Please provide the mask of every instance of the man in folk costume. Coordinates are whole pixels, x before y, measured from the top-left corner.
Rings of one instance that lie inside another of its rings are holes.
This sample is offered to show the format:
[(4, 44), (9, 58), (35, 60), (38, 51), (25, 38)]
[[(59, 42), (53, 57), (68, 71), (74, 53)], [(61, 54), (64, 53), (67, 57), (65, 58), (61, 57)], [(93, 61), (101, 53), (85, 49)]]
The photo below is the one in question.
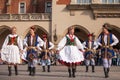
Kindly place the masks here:
[(94, 67), (95, 69), (95, 62), (94, 58), (96, 49), (98, 46), (97, 42), (93, 40), (93, 34), (88, 34), (88, 36), (89, 40), (85, 41), (83, 44), (86, 51), (85, 52), (85, 63), (86, 67), (86, 71), (87, 73), (90, 65), (91, 63), (92, 68), (92, 72), (95, 72)]
[(28, 67), (29, 75), (30, 75), (34, 76), (35, 74), (36, 67), (37, 63), (38, 54), (37, 53), (38, 50), (42, 50), (40, 49), (42, 48), (38, 47), (43, 45), (43, 41), (39, 36), (35, 34), (35, 30), (36, 31), (34, 26), (30, 27), (30, 33), (24, 40), (25, 49), (23, 50), (26, 50), (26, 59), (28, 62)]
[(54, 44), (51, 42), (49, 40), (47, 36), (48, 35), (43, 35), (43, 40), (44, 42), (42, 47), (41, 58), (41, 62), (43, 70), (43, 72), (47, 71), (45, 69), (46, 64), (48, 69), (47, 70), (49, 73), (50, 71), (50, 67), (51, 63), (50, 58), (50, 52), (49, 51), (54, 48)]
[(84, 57), (83, 54), (84, 50), (83, 46), (79, 40), (74, 34), (74, 26), (70, 27), (68, 29), (68, 34), (66, 35), (65, 36), (60, 42), (58, 45), (57, 52), (59, 56), (58, 57), (59, 62), (62, 64), (67, 66), (68, 68), (69, 77), (75, 77), (75, 74), (76, 70), (75, 72), (76, 66), (81, 64), (81, 61), (84, 61)]
[(104, 24), (103, 27), (103, 31), (101, 35), (99, 36), (98, 41), (100, 43), (98, 43), (101, 47), (101, 53), (103, 62), (103, 66), (104, 70), (105, 78), (108, 78), (109, 77), (109, 73), (111, 65), (111, 60), (114, 55), (113, 46), (117, 44), (119, 42), (117, 38), (114, 34), (111, 33), (111, 29), (108, 24)]
[(23, 50), (23, 46), (21, 38), (16, 34), (16, 29), (17, 31), (16, 27), (12, 27), (11, 29), (12, 33), (7, 36), (3, 44), (1, 51), (1, 57), (3, 61), (7, 62), (8, 66), (9, 76), (13, 75), (12, 74), (11, 69), (12, 65), (14, 65), (15, 71), (15, 75), (18, 75), (17, 64), (20, 64), (21, 62), (21, 57), (20, 59), (21, 55), (21, 54)]

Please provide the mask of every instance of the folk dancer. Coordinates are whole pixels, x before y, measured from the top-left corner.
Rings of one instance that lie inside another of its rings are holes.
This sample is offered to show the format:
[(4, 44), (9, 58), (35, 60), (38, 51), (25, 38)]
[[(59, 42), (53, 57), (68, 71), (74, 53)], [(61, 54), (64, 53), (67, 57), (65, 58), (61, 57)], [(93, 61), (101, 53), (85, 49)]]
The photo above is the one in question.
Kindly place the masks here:
[(92, 72), (95, 72), (95, 62), (94, 58), (95, 56), (96, 50), (98, 46), (97, 42), (93, 40), (93, 34), (88, 34), (88, 40), (84, 42), (83, 43), (85, 50), (86, 50), (85, 53), (84, 57), (85, 57), (86, 73), (87, 72), (88, 72), (90, 64), (92, 67)]
[(8, 69), (9, 73), (8, 76), (11, 76), (12, 74), (11, 69), (12, 65), (14, 65), (15, 71), (15, 75), (18, 75), (18, 69), (17, 65), (21, 63), (21, 55), (23, 50), (23, 46), (21, 38), (18, 36), (16, 32), (17, 32), (17, 28), (16, 27), (12, 27), (11, 29), (12, 33), (7, 36), (3, 44), (1, 51), (1, 56), (2, 60), (6, 62), (8, 65)]
[(47, 65), (47, 70), (49, 73), (50, 71), (50, 67), (51, 63), (50, 58), (50, 50), (54, 48), (54, 44), (51, 42), (49, 40), (47, 36), (48, 35), (43, 35), (43, 40), (44, 42), (42, 47), (41, 58), (41, 62), (43, 70), (43, 72), (47, 71), (45, 70), (45, 66)]
[(76, 67), (76, 66), (81, 64), (81, 61), (84, 61), (84, 57), (83, 54), (84, 50), (83, 46), (79, 40), (74, 34), (74, 26), (72, 26), (68, 28), (68, 32), (66, 36), (60, 41), (58, 45), (57, 52), (59, 56), (58, 57), (58, 61), (62, 64), (67, 66), (68, 68), (69, 77), (75, 77)]
[(42, 48), (38, 47), (43, 45), (43, 40), (37, 35), (35, 33), (36, 30), (34, 26), (33, 26), (31, 27), (30, 28), (30, 34), (27, 36), (26, 37), (24, 40), (25, 49), (23, 50), (26, 50), (26, 59), (28, 62), (28, 67), (29, 75), (30, 75), (34, 76), (36, 71), (35, 72), (36, 68), (38, 55), (37, 52), (38, 50), (42, 50), (40, 49)]
[(101, 47), (101, 53), (103, 62), (103, 66), (105, 77), (106, 78), (110, 77), (109, 76), (109, 73), (111, 65), (111, 60), (114, 55), (113, 46), (117, 44), (119, 42), (117, 38), (114, 34), (111, 33), (111, 29), (109, 25), (110, 24), (104, 24), (103, 27), (102, 31), (103, 29), (103, 31), (100, 35), (98, 39), (98, 43)]

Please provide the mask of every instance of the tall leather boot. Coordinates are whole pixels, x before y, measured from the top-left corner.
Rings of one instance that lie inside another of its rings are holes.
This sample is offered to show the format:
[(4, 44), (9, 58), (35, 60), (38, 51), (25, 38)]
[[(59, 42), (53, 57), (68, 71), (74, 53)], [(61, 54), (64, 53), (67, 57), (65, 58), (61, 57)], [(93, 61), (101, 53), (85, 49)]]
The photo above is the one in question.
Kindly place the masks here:
[(88, 72), (88, 68), (90, 67), (86, 66), (86, 72)]
[(75, 68), (72, 68), (72, 76), (75, 77)]
[(50, 65), (46, 66), (48, 67), (48, 70), (46, 71), (50, 72)]
[(30, 67), (29, 69), (29, 65), (27, 68), (27, 71), (29, 71)]
[(92, 72), (96, 72), (94, 71), (95, 67), (96, 66), (92, 65)]
[(29, 67), (29, 74), (30, 76), (32, 72), (32, 68), (30, 67)]
[(43, 70), (42, 72), (45, 72), (45, 66), (42, 66)]
[(35, 76), (36, 70), (35, 66), (34, 68), (33, 66), (32, 71), (33, 72), (32, 76)]
[(14, 66), (15, 70), (15, 75), (19, 75), (18, 74), (17, 66)]
[(104, 68), (105, 79), (106, 78), (108, 78), (108, 75), (107, 68)]
[(11, 76), (12, 72), (11, 71), (11, 66), (8, 66), (8, 70), (9, 72), (8, 76)]
[(107, 68), (107, 74), (109, 78), (109, 74), (110, 68)]
[(68, 68), (69, 77), (71, 77), (71, 70), (72, 69)]

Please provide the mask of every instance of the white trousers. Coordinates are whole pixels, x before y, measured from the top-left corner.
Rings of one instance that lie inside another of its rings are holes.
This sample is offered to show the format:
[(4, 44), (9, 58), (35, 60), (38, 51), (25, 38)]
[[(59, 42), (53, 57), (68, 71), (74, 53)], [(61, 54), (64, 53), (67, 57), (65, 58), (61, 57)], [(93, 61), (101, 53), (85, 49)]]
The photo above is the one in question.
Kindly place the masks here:
[(91, 65), (95, 65), (95, 60), (93, 59), (89, 59), (91, 60), (86, 59), (85, 62), (86, 66), (89, 66), (91, 63)]
[(112, 60), (110, 59), (105, 59), (107, 58), (101, 60), (103, 60), (103, 67), (106, 68), (110, 68), (111, 66)]

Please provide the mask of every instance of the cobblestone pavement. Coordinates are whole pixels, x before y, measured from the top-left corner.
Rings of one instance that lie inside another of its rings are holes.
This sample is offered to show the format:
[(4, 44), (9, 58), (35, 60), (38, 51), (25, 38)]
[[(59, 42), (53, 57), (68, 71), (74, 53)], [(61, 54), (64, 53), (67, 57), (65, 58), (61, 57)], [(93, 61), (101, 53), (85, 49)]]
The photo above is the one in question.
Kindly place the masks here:
[(69, 78), (68, 76), (67, 67), (59, 65), (60, 66), (51, 66), (51, 72), (47, 73), (49, 72), (42, 72), (42, 67), (39, 65), (37, 66), (36, 71), (36, 75), (34, 76), (29, 76), (27, 70), (27, 65), (19, 65), (18, 69), (19, 71), (19, 75), (15, 76), (14, 69), (12, 66), (12, 76), (8, 76), (8, 72), (7, 65), (0, 65), (0, 80), (120, 80), (120, 66), (112, 66), (110, 72), (110, 77), (108, 78), (104, 78), (103, 69), (103, 67), (101, 66), (96, 66), (95, 71), (95, 73), (92, 73), (91, 71), (91, 67), (89, 67), (89, 71), (87, 74), (85, 71), (85, 66), (78, 66), (77, 68), (76, 77), (74, 78)]

